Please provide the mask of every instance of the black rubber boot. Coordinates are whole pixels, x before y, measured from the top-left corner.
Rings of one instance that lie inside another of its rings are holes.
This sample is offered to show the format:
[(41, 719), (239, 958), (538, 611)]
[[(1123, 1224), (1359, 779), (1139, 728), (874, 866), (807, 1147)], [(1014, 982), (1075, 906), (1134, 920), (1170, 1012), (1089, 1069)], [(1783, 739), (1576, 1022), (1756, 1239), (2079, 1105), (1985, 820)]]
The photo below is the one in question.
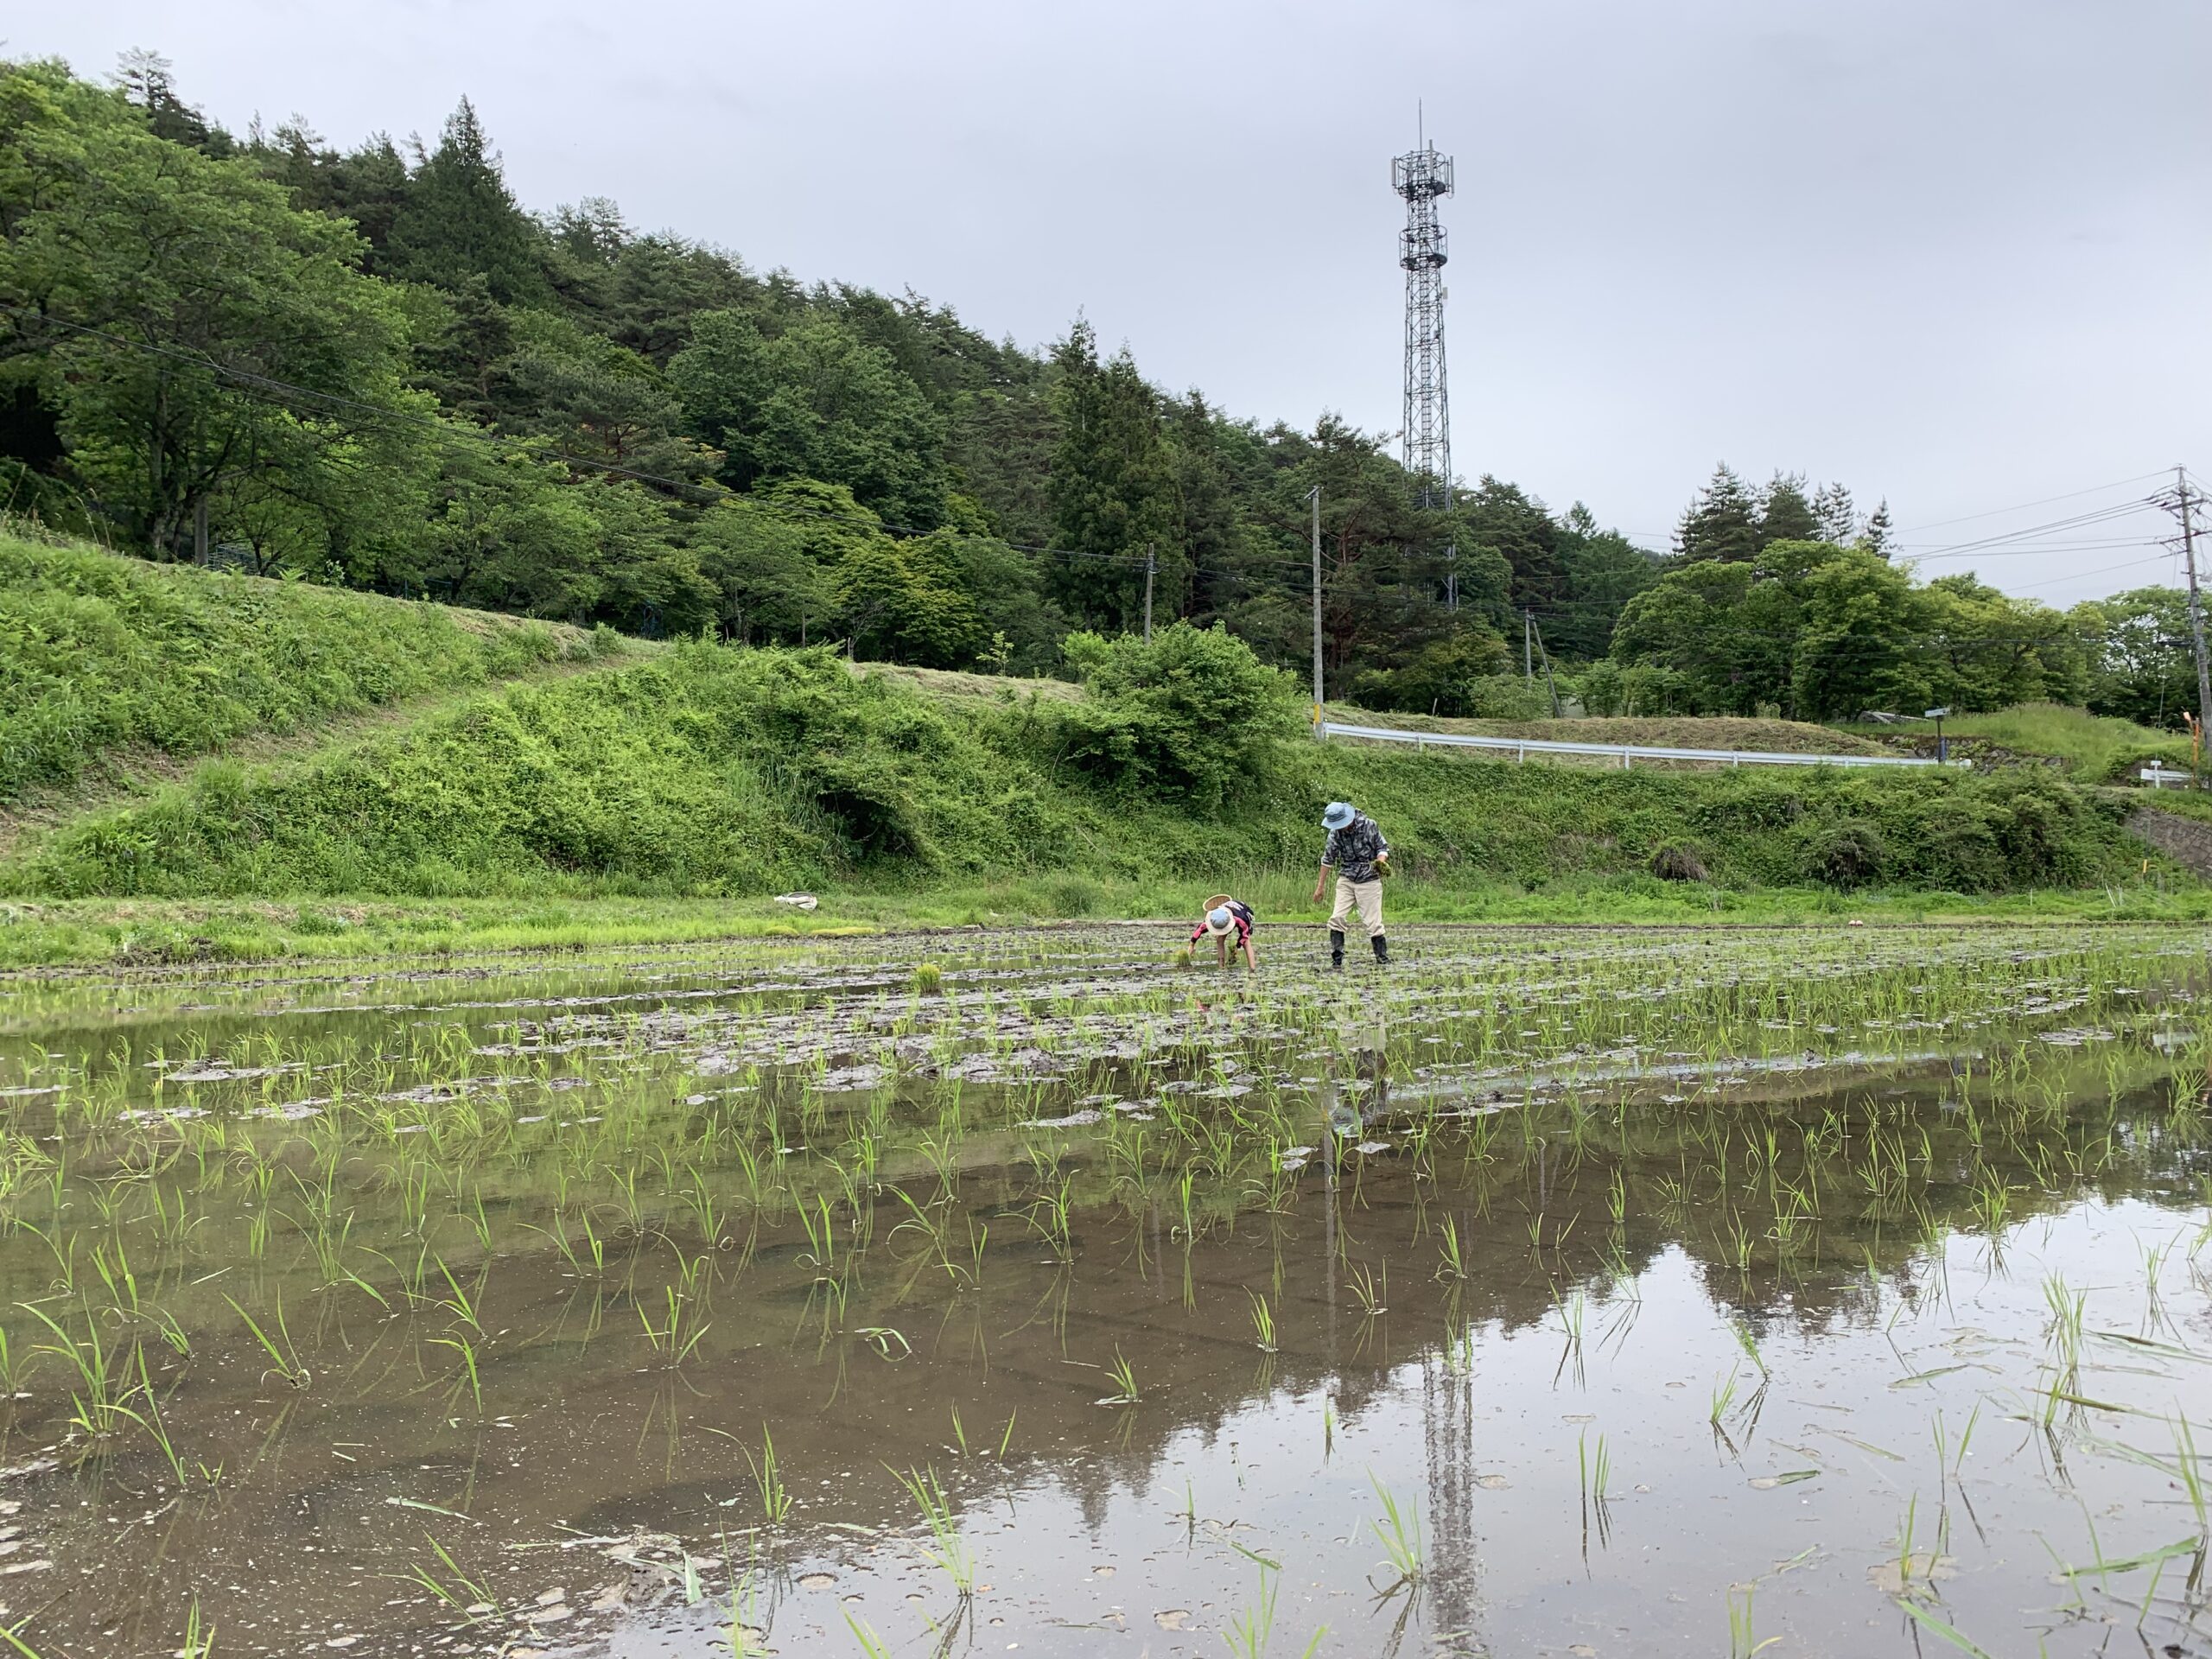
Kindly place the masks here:
[(1345, 936), (1340, 931), (1331, 930), (1331, 968), (1339, 970), (1344, 967)]
[(1389, 961), (1386, 937), (1378, 934), (1372, 937), (1371, 940), (1375, 958), (1377, 963), (1387, 965)]

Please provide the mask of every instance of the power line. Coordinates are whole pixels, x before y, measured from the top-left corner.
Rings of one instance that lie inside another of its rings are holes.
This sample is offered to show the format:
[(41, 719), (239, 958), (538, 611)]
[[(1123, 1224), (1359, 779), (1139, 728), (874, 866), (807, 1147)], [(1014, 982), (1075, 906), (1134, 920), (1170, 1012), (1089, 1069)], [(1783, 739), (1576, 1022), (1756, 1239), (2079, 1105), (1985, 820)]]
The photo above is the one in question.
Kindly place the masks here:
[(2155, 499), (2145, 497), (2063, 518), (1963, 542), (1946, 544), (1915, 553), (1909, 544), (1900, 544), (1897, 550), (1911, 557), (1924, 559), (1955, 557), (2123, 518), (2156, 506)]
[(1897, 534), (1904, 535), (1966, 523), (2073, 499), (2165, 476), (2165, 469), (2038, 499), (1948, 519), (1897, 528)]

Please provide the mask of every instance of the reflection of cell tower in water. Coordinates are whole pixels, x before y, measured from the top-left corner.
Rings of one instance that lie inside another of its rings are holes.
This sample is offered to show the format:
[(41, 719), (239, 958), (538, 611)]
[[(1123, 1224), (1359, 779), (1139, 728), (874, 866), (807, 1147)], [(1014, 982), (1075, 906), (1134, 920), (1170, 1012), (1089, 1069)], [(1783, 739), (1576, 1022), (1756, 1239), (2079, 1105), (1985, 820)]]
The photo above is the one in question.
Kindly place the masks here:
[[(1400, 263), (1406, 271), (1403, 464), (1417, 480), (1417, 503), (1423, 506), (1450, 506), (1452, 474), (1444, 321), (1445, 289), (1441, 272), (1448, 258), (1446, 235), (1438, 219), (1438, 200), (1454, 193), (1453, 162), (1424, 138), (1419, 149), (1393, 160), (1393, 188), (1407, 201), (1407, 224), (1400, 237)], [(1447, 602), (1456, 608), (1456, 569), (1447, 562)]]
[(1458, 1654), (1480, 1650), (1475, 1624), (1478, 1573), (1473, 1516), (1472, 1380), (1468, 1355), (1457, 1361), (1432, 1349), (1421, 1359), (1424, 1440), (1430, 1545), (1428, 1572), (1430, 1632), (1440, 1654)]

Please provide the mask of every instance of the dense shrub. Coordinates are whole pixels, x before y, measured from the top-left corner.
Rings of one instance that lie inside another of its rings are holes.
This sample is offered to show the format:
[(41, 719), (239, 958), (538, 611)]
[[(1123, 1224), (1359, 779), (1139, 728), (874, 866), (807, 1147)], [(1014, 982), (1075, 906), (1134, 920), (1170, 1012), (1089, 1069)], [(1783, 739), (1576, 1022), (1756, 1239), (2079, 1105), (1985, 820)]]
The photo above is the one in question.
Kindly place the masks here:
[(1065, 644), (1065, 656), (1083, 678), (1089, 697), (1056, 711), (1063, 758), (1087, 774), (1139, 793), (1183, 798), (1212, 807), (1271, 775), (1279, 742), (1299, 729), (1298, 693), (1287, 676), (1261, 663), (1247, 645), (1218, 625), (1205, 631), (1179, 621), (1147, 642), (1127, 634), (1111, 641), (1092, 633), (1073, 633)]
[(1664, 880), (1694, 882), (1707, 880), (1708, 872), (1705, 862), (1694, 849), (1674, 841), (1667, 841), (1655, 849), (1645, 863), (1651, 874)]
[(1800, 837), (1808, 873), (1821, 881), (1847, 890), (1878, 882), (1889, 865), (1889, 848), (1878, 827), (1855, 817), (1837, 821), (1816, 821), (1805, 825)]

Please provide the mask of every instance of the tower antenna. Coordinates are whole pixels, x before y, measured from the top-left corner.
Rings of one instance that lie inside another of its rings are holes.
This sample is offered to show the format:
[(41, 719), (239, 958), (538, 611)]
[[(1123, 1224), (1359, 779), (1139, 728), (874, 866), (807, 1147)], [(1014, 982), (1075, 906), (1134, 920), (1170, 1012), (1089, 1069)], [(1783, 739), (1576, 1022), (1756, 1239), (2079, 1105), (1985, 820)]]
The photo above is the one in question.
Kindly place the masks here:
[[(1407, 222), (1400, 238), (1400, 263), (1406, 271), (1403, 464), (1416, 480), (1416, 503), (1424, 507), (1450, 507), (1452, 500), (1442, 272), (1448, 257), (1446, 235), (1438, 219), (1437, 201), (1454, 193), (1453, 162), (1425, 138), (1425, 113), (1417, 101), (1418, 149), (1393, 160), (1393, 189), (1407, 202)], [(1447, 605), (1456, 609), (1456, 548), (1447, 550)]]

